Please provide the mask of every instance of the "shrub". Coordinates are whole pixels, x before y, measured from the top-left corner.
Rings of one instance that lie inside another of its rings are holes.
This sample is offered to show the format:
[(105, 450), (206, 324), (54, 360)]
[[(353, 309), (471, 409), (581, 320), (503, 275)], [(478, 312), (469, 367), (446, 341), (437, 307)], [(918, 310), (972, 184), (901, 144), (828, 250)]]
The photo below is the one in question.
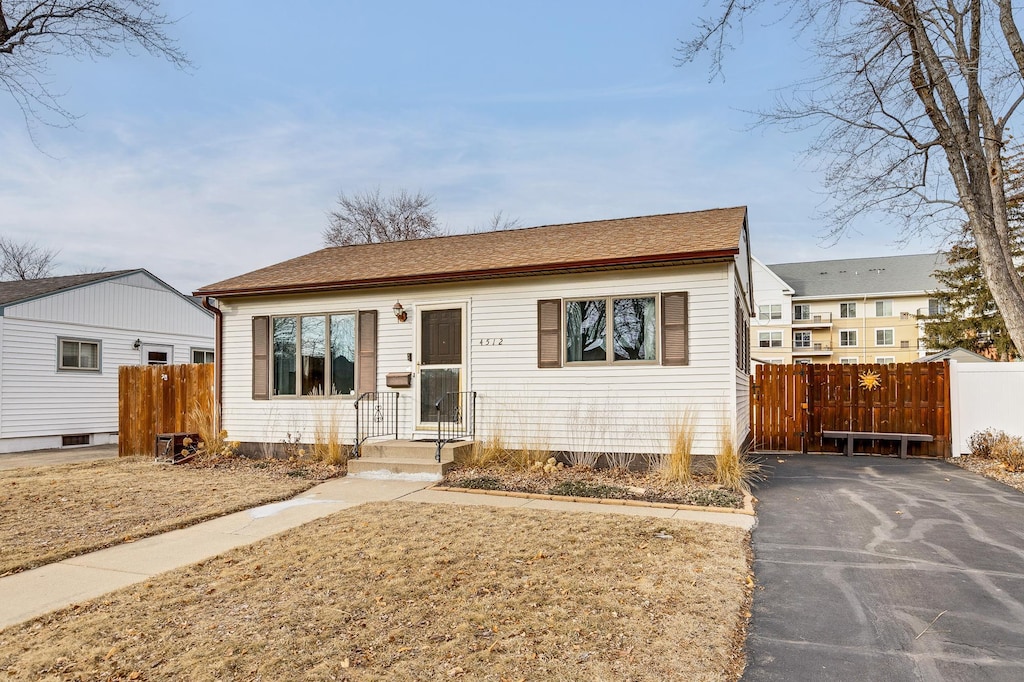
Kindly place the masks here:
[(991, 456), (1000, 462), (1007, 471), (1014, 472), (1024, 472), (1024, 439), (1018, 436), (1012, 436), (1000, 431), (998, 436), (991, 447)]
[(993, 446), (1000, 435), (1006, 435), (1001, 431), (996, 431), (992, 429), (980, 430), (970, 436), (968, 443), (971, 455), (980, 458), (991, 458)]
[(196, 445), (195, 450), (199, 457), (206, 460), (213, 460), (232, 458), (240, 445), (237, 441), (229, 441), (227, 431), (217, 429), (218, 411), (216, 407), (211, 410), (205, 409), (197, 402), (188, 412), (188, 422), (190, 426), (199, 436), (199, 441)]

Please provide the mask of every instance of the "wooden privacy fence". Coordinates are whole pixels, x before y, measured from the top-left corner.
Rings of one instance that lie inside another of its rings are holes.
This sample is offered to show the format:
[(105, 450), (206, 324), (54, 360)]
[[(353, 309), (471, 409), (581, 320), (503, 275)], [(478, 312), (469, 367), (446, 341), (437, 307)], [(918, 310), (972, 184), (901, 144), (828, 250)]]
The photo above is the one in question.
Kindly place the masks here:
[(214, 408), (214, 364), (189, 364), (185, 365), (121, 366), (119, 370), (119, 456), (153, 454), (156, 435), (160, 433), (170, 433), (196, 430), (189, 417), (189, 412), (197, 406), (208, 415), (212, 415)]
[[(934, 442), (910, 444), (910, 455), (948, 457), (951, 453), (951, 442), (949, 368), (947, 363), (905, 363), (901, 364), (759, 365), (751, 379), (751, 417), (756, 449), (806, 452), (842, 452), (843, 442), (821, 437), (824, 430), (927, 434), (934, 436)], [(856, 451), (892, 455), (898, 451), (899, 443), (879, 441), (858, 441)], [(877, 385), (872, 388), (868, 372), (877, 376)]]

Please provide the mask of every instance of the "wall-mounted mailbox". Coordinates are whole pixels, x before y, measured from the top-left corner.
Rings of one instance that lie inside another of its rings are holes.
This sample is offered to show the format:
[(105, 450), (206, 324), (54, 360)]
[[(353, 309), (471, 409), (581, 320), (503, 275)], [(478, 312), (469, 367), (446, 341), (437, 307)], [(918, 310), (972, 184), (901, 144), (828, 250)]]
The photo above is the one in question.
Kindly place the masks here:
[(411, 387), (411, 373), (405, 372), (407, 373), (390, 373), (386, 374), (386, 386), (390, 388), (407, 388)]

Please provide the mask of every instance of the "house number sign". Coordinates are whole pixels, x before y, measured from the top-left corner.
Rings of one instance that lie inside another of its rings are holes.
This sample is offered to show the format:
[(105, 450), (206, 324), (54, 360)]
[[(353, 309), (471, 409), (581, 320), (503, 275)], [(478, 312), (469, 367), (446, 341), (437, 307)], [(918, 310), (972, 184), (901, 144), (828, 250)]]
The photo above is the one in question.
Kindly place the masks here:
[(499, 346), (503, 345), (503, 338), (493, 337), (488, 338), (479, 338), (479, 345), (484, 346)]

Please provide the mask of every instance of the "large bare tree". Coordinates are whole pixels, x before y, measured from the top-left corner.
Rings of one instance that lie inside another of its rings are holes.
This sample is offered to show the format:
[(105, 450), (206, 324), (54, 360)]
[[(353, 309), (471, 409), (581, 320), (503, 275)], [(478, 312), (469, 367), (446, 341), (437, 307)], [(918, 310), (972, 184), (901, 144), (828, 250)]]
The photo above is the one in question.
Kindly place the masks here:
[(714, 0), (715, 10), (698, 23), (696, 33), (679, 48), (684, 62), (709, 53), (713, 77), (719, 74), (731, 40), (758, 11), (773, 6), (794, 24), (796, 32), (810, 38), (820, 72), (817, 78), (794, 86), (775, 108), (763, 114), (766, 121), (800, 128), (813, 127), (820, 133), (811, 151), (823, 160), (825, 182), (836, 200), (835, 229), (840, 233), (854, 216), (879, 209), (902, 215), (911, 227), (946, 218), (954, 230), (965, 220), (978, 250), (982, 271), (1017, 348), (1024, 346), (1024, 284), (1013, 263), (1002, 152), (1008, 138), (1008, 126), (1024, 99), (1024, 42), (1018, 29), (1011, 0)]
[(348, 195), (343, 192), (339, 195), (337, 208), (329, 213), (329, 223), (323, 234), (325, 244), (329, 246), (349, 246), (347, 245), (398, 241), (438, 236), (444, 234), (436, 220), (432, 197), (419, 192), (410, 195), (405, 189), (384, 197), (378, 188), (372, 191)]
[(75, 117), (60, 104), (60, 92), (54, 90), (49, 78), (48, 62), (56, 55), (95, 59), (108, 56), (119, 48), (131, 52), (137, 48), (166, 59), (177, 67), (189, 66), (189, 60), (165, 31), (174, 22), (160, 11), (158, 0), (0, 0), (0, 87), (8, 91), (20, 107), (30, 130), (33, 123), (69, 124)]
[(55, 264), (55, 259), (59, 251), (45, 248), (30, 242), (19, 242), (6, 237), (0, 236), (0, 280), (28, 280), (46, 277), (52, 274)]

